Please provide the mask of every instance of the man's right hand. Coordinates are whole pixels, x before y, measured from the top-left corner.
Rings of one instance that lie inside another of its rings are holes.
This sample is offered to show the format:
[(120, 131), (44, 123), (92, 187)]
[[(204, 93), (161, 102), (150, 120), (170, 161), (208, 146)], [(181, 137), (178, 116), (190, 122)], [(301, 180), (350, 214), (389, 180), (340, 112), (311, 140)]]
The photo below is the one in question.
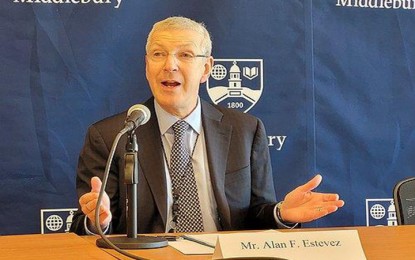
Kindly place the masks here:
[[(83, 213), (88, 217), (91, 224), (95, 226), (95, 212), (97, 204), (99, 194), (102, 184), (101, 180), (97, 177), (93, 177), (91, 180), (91, 192), (87, 193), (80, 197), (79, 202)], [(109, 224), (111, 222), (112, 216), (110, 209), (110, 201), (108, 196), (106, 192), (104, 193), (100, 207), (99, 214), (99, 222), (102, 229), (105, 229)]]

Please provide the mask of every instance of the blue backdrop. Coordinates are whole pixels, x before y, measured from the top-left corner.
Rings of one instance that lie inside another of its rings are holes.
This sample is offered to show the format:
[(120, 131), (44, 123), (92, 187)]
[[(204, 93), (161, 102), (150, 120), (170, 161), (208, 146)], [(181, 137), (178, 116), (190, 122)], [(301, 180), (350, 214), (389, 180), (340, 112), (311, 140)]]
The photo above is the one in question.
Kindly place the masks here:
[[(253, 114), (261, 118), (266, 126), (278, 199), (319, 172), (323, 174), (323, 183), (318, 190), (339, 193), (346, 202), (346, 206), (334, 214), (306, 225), (316, 227), (386, 224), (394, 184), (405, 176), (414, 176), (415, 160), (415, 33), (415, 7), (408, 1), (380, 1), (316, 0), (255, 0), (193, 0), (159, 1), (117, 0), (53, 1), (3, 0), (0, 9), (0, 212), (0, 234), (63, 232), (70, 221), (71, 209), (78, 205), (75, 190), (75, 168), (87, 127), (97, 120), (124, 110), (147, 99), (150, 94), (144, 73), (144, 47), (147, 35), (153, 23), (169, 16), (180, 15), (205, 22), (213, 37), (213, 54), (216, 59), (212, 77), (201, 88), (201, 96), (205, 99)], [(226, 84), (233, 65), (240, 70), (244, 95), (229, 95)]]

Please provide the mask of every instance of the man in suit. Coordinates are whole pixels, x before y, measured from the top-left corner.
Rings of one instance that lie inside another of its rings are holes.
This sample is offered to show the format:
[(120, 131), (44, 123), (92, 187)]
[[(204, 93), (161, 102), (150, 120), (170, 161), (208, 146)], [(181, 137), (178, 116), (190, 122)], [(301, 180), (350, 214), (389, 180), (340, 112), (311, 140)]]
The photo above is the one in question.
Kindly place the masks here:
[[(176, 231), (180, 232), (253, 229), (292, 227), (301, 222), (312, 221), (335, 211), (344, 204), (337, 194), (316, 193), (312, 191), (320, 184), (322, 177), (318, 175), (308, 182), (289, 193), (281, 203), (276, 202), (265, 129), (261, 121), (251, 115), (209, 104), (198, 97), (199, 86), (207, 80), (213, 65), (212, 46), (209, 34), (204, 25), (183, 17), (171, 17), (155, 24), (147, 39), (146, 52), (146, 74), (153, 96), (143, 104), (151, 111), (151, 120), (136, 129), (139, 149), (138, 216), (138, 232), (143, 233)], [(84, 146), (80, 156), (77, 175), (77, 186), (80, 208), (74, 217), (71, 230), (79, 234), (95, 234), (95, 211), (102, 178), (113, 140), (124, 124), (126, 112), (98, 121), (89, 128)], [(115, 153), (99, 217), (100, 225), (107, 233), (126, 233), (126, 191), (124, 185), (124, 149), (127, 137), (122, 137)], [(176, 131), (174, 127), (178, 121), (185, 121), (184, 146), (188, 160), (186, 171), (189, 182), (179, 182), (173, 161)], [(180, 212), (188, 212), (185, 205), (190, 198), (195, 212), (180, 215)], [(186, 193), (194, 186), (193, 194), (186, 198)]]

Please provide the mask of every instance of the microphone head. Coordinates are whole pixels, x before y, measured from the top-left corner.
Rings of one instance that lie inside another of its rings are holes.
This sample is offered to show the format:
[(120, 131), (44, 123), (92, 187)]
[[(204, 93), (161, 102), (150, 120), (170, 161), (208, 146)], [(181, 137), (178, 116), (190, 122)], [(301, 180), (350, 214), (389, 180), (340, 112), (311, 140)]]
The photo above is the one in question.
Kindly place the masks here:
[(151, 116), (151, 113), (149, 109), (145, 106), (141, 104), (137, 104), (130, 107), (127, 113), (127, 117), (128, 117), (135, 111), (141, 111), (143, 113), (143, 117), (144, 117), (140, 125), (143, 125), (148, 122)]

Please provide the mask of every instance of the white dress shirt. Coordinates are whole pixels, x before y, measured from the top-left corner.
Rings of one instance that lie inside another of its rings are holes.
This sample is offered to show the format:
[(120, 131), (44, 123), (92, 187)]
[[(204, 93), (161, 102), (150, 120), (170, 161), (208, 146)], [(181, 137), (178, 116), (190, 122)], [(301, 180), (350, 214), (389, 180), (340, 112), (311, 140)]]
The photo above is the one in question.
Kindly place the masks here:
[[(192, 113), (182, 120), (186, 121), (190, 126), (185, 135), (185, 146), (191, 156), (201, 209), (204, 227), (204, 231), (211, 232), (217, 231), (218, 227), (218, 221), (217, 206), (212, 187), (209, 171), (204, 132), (202, 125), (200, 100), (198, 100), (198, 104)], [(157, 117), (160, 130), (162, 143), (164, 148), (166, 180), (167, 184), (167, 218), (166, 233), (172, 228), (170, 224), (172, 220), (172, 208), (173, 200), (172, 196), (171, 179), (169, 172), (169, 167), (171, 151), (174, 140), (174, 134), (172, 126), (175, 122), (181, 119), (174, 116), (163, 110), (159, 104), (155, 100), (155, 110)]]

